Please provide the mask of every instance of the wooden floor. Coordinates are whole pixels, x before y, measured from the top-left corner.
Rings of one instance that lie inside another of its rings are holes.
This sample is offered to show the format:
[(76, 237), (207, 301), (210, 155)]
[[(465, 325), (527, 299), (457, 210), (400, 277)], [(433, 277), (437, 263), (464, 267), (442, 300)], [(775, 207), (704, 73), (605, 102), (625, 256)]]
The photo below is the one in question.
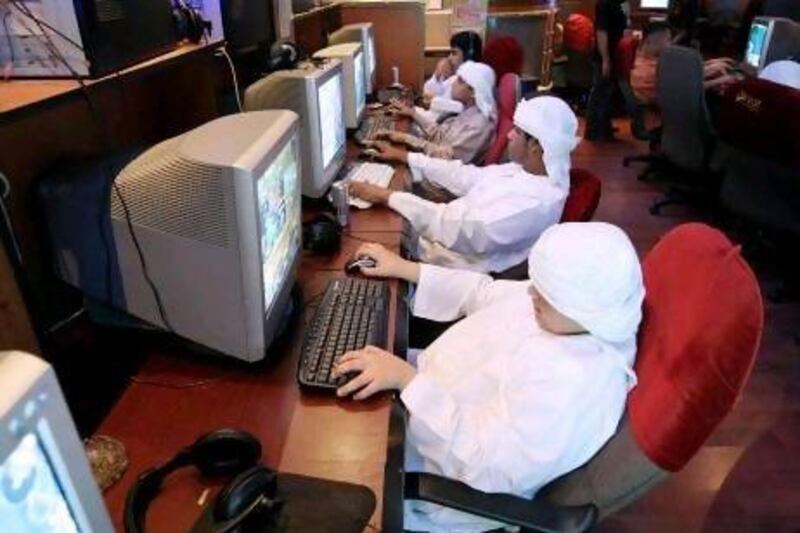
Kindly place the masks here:
[[(793, 342), (793, 335), (800, 333), (800, 303), (775, 305), (765, 300), (766, 321), (762, 344), (753, 373), (739, 403), (706, 444), (686, 467), (632, 505), (610, 517), (598, 529), (604, 532), (729, 532), (733, 531), (800, 532), (800, 348)], [(664, 215), (656, 217), (649, 214), (647, 207), (661, 194), (661, 186), (637, 181), (636, 176), (641, 166), (627, 170), (621, 164), (622, 156), (644, 151), (646, 147), (630, 138), (626, 124), (618, 123), (620, 141), (612, 143), (592, 143), (584, 141), (577, 150), (575, 165), (593, 171), (603, 179), (602, 199), (594, 219), (617, 224), (628, 232), (642, 257), (662, 233), (683, 222), (701, 220), (701, 215), (681, 207), (667, 208)], [(777, 284), (771, 262), (750, 258), (765, 295)]]

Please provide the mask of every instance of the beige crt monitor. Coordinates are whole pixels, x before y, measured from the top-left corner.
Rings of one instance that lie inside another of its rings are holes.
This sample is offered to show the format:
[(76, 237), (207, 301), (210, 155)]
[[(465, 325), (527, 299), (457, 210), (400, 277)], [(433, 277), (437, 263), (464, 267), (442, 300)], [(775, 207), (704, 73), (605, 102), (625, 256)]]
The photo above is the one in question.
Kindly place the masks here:
[(83, 447), (53, 370), (46, 362), (32, 355), (20, 352), (0, 352), (0, 531), (9, 532), (110, 533), (114, 530), (99, 489), (92, 475)]
[(350, 129), (357, 129), (364, 113), (366, 101), (366, 78), (364, 58), (364, 54), (360, 43), (345, 43), (337, 45), (333, 45), (318, 51), (314, 54), (314, 58), (337, 59), (342, 62), (344, 87), (344, 106), (346, 127)]
[(346, 132), (343, 99), (343, 73), (341, 61), (333, 59), (320, 66), (305, 62), (292, 70), (283, 70), (272, 73), (249, 86), (245, 93), (244, 108), (249, 111), (273, 109), (289, 109), (300, 116), (300, 145), (302, 165), (302, 195), (314, 198), (323, 197), (344, 161), (346, 148), (345, 143)]
[(367, 82), (366, 93), (371, 94), (375, 91), (376, 79), (377, 55), (374, 30), (372, 22), (365, 22), (345, 25), (329, 35), (328, 40), (330, 45), (352, 42), (360, 42), (365, 54), (365, 65), (367, 68)]
[[(270, 345), (285, 322), (301, 247), (300, 158), (297, 114), (286, 110), (236, 114), (219, 118), (181, 135), (156, 145), (128, 164), (117, 176), (111, 200), (111, 218), (115, 247), (124, 294), (123, 310), (147, 322), (171, 329), (174, 333), (219, 352), (251, 363), (265, 358)], [(71, 282), (80, 287), (80, 272)], [(157, 295), (162, 300), (164, 317), (159, 309)]]

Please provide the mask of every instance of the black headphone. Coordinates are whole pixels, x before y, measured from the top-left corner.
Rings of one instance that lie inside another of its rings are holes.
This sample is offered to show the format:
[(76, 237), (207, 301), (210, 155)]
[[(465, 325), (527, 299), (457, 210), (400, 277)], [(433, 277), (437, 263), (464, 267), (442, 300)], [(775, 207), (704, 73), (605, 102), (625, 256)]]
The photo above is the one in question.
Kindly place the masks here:
[(186, 0), (175, 0), (173, 6), (173, 18), (175, 22), (179, 39), (187, 39), (191, 42), (196, 44), (200, 42), (206, 33), (211, 34), (212, 25), (210, 21), (204, 19), (202, 13), (198, 10), (186, 3)]
[(174, 471), (185, 466), (193, 465), (206, 477), (235, 476), (218, 494), (213, 505), (214, 533), (235, 532), (253, 517), (263, 518), (281, 507), (282, 501), (276, 499), (277, 480), (275, 472), (258, 463), (262, 452), (260, 442), (250, 433), (232, 429), (221, 429), (201, 436), (190, 446), (182, 450), (164, 465), (144, 471), (128, 492), (125, 503), (124, 522), (126, 533), (144, 533), (147, 508), (158, 492), (164, 479)]
[(340, 224), (330, 214), (324, 213), (319, 215), (312, 221), (304, 225), (303, 230), (303, 247), (315, 253), (323, 255), (329, 255), (339, 250), (341, 243), (341, 235), (342, 229)]
[(274, 43), (270, 48), (269, 57), (267, 63), (267, 70), (270, 72), (293, 69), (299, 60), (300, 56), (300, 51), (296, 44), (290, 41), (280, 40)]

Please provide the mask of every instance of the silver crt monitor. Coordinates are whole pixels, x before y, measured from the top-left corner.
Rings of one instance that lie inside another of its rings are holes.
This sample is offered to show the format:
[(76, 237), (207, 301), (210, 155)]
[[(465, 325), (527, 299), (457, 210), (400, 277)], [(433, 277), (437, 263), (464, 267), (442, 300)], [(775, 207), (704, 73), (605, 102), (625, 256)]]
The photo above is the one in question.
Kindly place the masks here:
[(81, 442), (52, 368), (44, 361), (32, 355), (20, 352), (0, 352), (0, 529), (5, 533), (112, 533), (113, 527), (96, 482), (93, 477)]
[[(301, 245), (301, 221), (299, 177), (301, 166), (298, 116), (290, 111), (264, 111), (221, 117), (185, 134), (158, 144), (127, 165), (115, 179), (125, 202), (150, 275), (162, 299), (167, 319), (176, 334), (238, 359), (253, 362), (264, 358), (286, 315)], [(123, 286), (126, 311), (150, 323), (164, 327), (153, 292), (147, 282), (127, 224), (125, 208), (117, 194), (111, 194), (112, 228)]]
[(361, 45), (357, 43), (343, 43), (345, 44), (334, 45), (318, 51), (314, 54), (314, 58), (337, 59), (343, 64), (345, 124), (348, 129), (357, 129), (364, 113), (366, 101), (366, 85), (364, 56)]
[(346, 134), (343, 99), (344, 87), (342, 64), (337, 60), (331, 60), (318, 67), (308, 63), (301, 64), (297, 69), (274, 72), (249, 86), (245, 93), (244, 106), (247, 111), (274, 109), (290, 109), (300, 116), (300, 153), (303, 164), (301, 171), (302, 195), (314, 198), (323, 197), (345, 160), (345, 138)]
[(377, 61), (374, 29), (372, 22), (349, 24), (342, 27), (329, 35), (328, 41), (330, 45), (352, 42), (360, 42), (365, 54), (365, 65), (367, 69), (367, 81), (366, 94), (372, 94), (376, 88), (376, 73)]
[(744, 61), (745, 67), (753, 73), (758, 73), (769, 64), (775, 61), (788, 59), (797, 61), (800, 56), (800, 24), (789, 19), (768, 17), (756, 17), (751, 24)]

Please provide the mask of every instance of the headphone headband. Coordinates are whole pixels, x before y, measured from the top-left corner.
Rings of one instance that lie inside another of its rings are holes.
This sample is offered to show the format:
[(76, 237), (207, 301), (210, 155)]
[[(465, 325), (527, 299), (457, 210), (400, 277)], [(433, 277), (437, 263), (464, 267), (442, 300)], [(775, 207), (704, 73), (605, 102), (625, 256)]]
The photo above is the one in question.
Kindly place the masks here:
[[(262, 450), (260, 443), (252, 434), (234, 429), (222, 429), (202, 435), (190, 446), (181, 450), (165, 464), (142, 472), (126, 496), (124, 519), (126, 533), (143, 533), (145, 529), (145, 520), (148, 507), (159, 491), (164, 479), (177, 469), (190, 465), (197, 467), (205, 477), (240, 475), (258, 469), (272, 475), (263, 475), (258, 479), (264, 483), (272, 483), (266, 489), (274, 497), (275, 474), (258, 464)], [(248, 506), (245, 513), (237, 513), (236, 524), (230, 525), (226, 531), (239, 523), (258, 506)], [(229, 497), (236, 490), (235, 480), (228, 486)], [(259, 485), (255, 488), (263, 489), (264, 485)], [(252, 491), (254, 487), (247, 487)]]

